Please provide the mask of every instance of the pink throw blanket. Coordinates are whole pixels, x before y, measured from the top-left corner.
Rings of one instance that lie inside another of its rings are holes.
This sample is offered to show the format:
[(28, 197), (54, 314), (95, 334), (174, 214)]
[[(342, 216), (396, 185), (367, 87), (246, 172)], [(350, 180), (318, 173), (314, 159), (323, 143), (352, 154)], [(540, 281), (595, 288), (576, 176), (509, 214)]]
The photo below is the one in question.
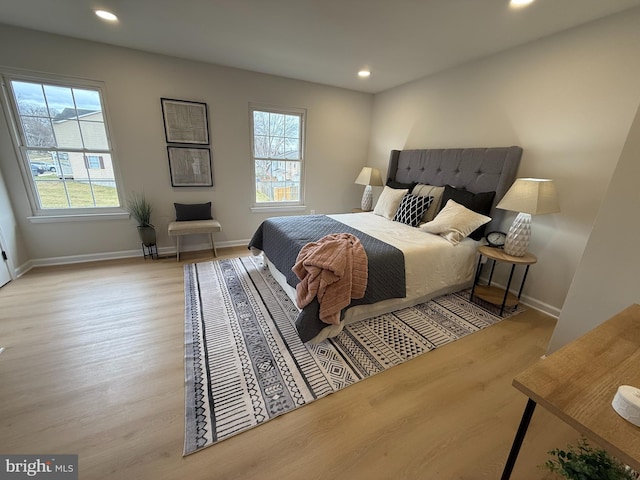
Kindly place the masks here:
[(320, 306), (320, 319), (324, 322), (330, 324), (339, 324), (341, 310), (350, 304), (352, 299), (359, 299), (363, 297), (366, 291), (368, 275), (368, 264), (365, 250), (358, 238), (350, 234), (342, 233), (328, 235), (315, 242), (308, 243), (300, 250), (295, 264), (292, 269), (301, 281), (296, 288), (298, 308), (304, 308), (317, 296)]

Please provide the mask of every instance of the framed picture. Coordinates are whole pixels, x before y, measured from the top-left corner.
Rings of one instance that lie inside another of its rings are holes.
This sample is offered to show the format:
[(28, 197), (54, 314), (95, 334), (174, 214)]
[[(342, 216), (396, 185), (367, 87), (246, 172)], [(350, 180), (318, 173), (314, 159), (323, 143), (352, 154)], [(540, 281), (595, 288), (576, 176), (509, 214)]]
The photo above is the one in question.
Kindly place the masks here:
[(169, 143), (175, 143), (209, 145), (209, 134), (207, 112), (207, 103), (184, 101), (165, 98), (161, 98), (166, 142)]
[(208, 187), (213, 186), (213, 180), (210, 150), (209, 148), (167, 146), (172, 187)]

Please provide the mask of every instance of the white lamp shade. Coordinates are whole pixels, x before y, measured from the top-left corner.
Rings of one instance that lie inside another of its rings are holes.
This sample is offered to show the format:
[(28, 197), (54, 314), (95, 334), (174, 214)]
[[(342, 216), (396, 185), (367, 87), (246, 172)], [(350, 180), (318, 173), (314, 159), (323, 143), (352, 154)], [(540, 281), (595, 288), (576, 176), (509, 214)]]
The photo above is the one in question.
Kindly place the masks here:
[(372, 193), (372, 186), (382, 186), (383, 184), (380, 171), (376, 168), (364, 166), (354, 182), (356, 184), (365, 185), (365, 188), (361, 202), (361, 209), (366, 212), (371, 211), (372, 207), (373, 194)]
[(362, 169), (354, 183), (361, 185), (382, 186), (383, 184), (381, 174), (379, 169), (365, 166)]
[(548, 179), (526, 178), (521, 178), (516, 180), (501, 200), (496, 206), (497, 208), (517, 212), (527, 213), (533, 215), (555, 213), (560, 211), (558, 203), (555, 185), (552, 180)]

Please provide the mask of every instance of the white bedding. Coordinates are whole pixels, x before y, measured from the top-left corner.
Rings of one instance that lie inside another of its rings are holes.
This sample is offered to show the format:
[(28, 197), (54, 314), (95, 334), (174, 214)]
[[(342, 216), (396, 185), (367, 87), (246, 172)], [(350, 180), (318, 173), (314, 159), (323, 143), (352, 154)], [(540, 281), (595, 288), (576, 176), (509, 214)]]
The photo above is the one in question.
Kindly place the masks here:
[[(328, 215), (332, 218), (400, 249), (404, 253), (405, 263), (406, 298), (386, 300), (375, 304), (355, 306), (347, 310), (340, 325), (328, 325), (312, 342), (318, 342), (338, 334), (345, 324), (427, 301), (436, 296), (456, 291), (471, 285), (477, 257), (477, 248), (480, 242), (467, 238), (455, 246), (440, 236), (424, 232), (419, 229), (398, 222), (394, 222), (370, 212), (362, 213)], [(287, 284), (285, 276), (276, 270), (265, 256), (271, 272), (276, 279), (295, 303), (295, 289)]]

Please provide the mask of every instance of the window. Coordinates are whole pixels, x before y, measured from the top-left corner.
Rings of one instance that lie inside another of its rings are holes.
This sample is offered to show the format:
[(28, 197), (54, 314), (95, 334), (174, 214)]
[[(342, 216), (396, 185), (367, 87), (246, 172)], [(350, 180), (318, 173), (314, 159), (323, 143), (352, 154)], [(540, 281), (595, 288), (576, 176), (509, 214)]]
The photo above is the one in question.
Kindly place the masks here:
[(86, 168), (91, 169), (104, 169), (104, 160), (103, 156), (91, 155), (86, 155)]
[(52, 81), (30, 77), (7, 75), (2, 83), (6, 84), (18, 146), (27, 175), (27, 181), (36, 214), (79, 213), (103, 212), (120, 206), (113, 159), (100, 86), (72, 80)]
[(276, 109), (251, 106), (252, 152), (255, 186), (255, 206), (284, 205), (301, 205), (303, 199), (302, 188), (304, 145), (304, 134), (305, 111), (294, 109)]

